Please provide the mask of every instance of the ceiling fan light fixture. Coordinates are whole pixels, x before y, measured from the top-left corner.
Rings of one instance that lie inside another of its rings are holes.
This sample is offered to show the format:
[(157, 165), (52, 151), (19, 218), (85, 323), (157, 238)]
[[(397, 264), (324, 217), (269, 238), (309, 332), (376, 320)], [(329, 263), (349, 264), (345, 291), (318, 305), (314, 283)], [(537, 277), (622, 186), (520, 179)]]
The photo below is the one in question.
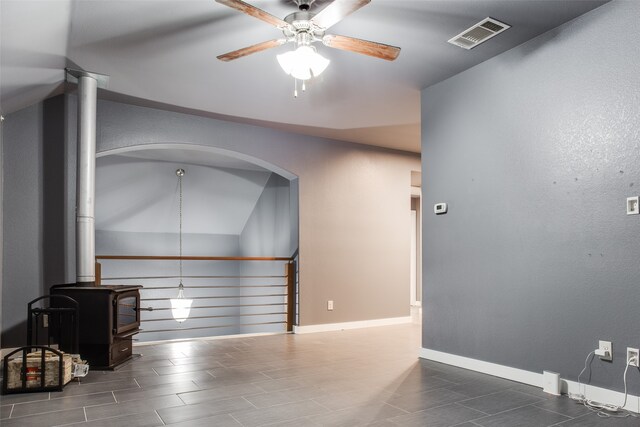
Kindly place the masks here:
[(304, 45), (299, 47), (294, 51), (289, 51), (283, 54), (277, 55), (277, 59), (281, 67), (285, 73), (290, 75), (299, 80), (307, 80), (313, 77), (319, 76), (329, 65), (330, 61), (316, 52), (315, 47)]

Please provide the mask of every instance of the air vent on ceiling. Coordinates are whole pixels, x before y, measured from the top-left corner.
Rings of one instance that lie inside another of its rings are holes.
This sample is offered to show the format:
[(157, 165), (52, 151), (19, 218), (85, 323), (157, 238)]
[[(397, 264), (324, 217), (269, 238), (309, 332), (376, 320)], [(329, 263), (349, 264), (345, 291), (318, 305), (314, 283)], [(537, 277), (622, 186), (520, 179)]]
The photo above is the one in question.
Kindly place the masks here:
[(452, 38), (447, 42), (468, 50), (484, 42), (511, 27), (506, 24), (491, 18), (487, 18), (485, 19)]

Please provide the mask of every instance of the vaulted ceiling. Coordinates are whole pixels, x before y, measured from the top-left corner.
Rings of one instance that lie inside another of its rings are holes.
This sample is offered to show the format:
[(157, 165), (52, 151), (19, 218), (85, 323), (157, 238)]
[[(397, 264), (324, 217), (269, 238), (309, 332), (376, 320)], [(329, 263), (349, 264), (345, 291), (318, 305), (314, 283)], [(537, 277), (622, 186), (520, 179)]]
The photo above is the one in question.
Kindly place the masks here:
[[(272, 26), (210, 0), (2, 0), (0, 7), (1, 39), (0, 90), (0, 111), (5, 115), (70, 88), (64, 85), (64, 67), (73, 67), (110, 75), (109, 88), (99, 96), (147, 105), (156, 105), (213, 117), (262, 125), (295, 132), (415, 152), (420, 152), (420, 90), (480, 63), (599, 6), (607, 1), (483, 0), (375, 0), (329, 29), (328, 33), (350, 36), (402, 47), (399, 58), (392, 62), (318, 45), (318, 50), (332, 62), (324, 73), (308, 85), (306, 92), (293, 98), (294, 80), (280, 69), (274, 56), (292, 48), (289, 44), (225, 63), (216, 59), (216, 55), (281, 36), (282, 32)], [(510, 29), (470, 51), (448, 44), (447, 40), (486, 17), (492, 17), (511, 25)], [(298, 9), (292, 0), (252, 0), (251, 4), (281, 18)], [(320, 10), (330, 4), (329, 0), (317, 0), (311, 10)]]
[[(183, 193), (184, 233), (240, 235), (272, 172), (256, 167), (249, 171), (244, 162), (236, 164), (231, 159), (208, 154), (197, 159), (194, 152), (189, 159), (178, 150), (144, 150), (120, 155), (111, 155), (98, 158), (96, 164), (96, 229), (104, 231), (165, 233), (177, 231), (178, 195), (178, 180), (174, 171), (179, 168), (185, 168), (187, 172), (183, 178)], [(164, 161), (170, 157), (175, 161)]]

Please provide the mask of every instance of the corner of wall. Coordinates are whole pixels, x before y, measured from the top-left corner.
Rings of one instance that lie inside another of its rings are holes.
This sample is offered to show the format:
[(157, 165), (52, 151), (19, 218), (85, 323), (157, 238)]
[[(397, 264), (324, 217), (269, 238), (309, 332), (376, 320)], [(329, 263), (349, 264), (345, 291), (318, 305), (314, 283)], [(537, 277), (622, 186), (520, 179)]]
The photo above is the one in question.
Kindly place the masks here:
[[(3, 200), (4, 188), (4, 150), (3, 139), (4, 121), (4, 117), (0, 115), (0, 308), (2, 307), (3, 295), (3, 282), (4, 284), (3, 275), (4, 256), (3, 223), (4, 204)], [(2, 331), (2, 317), (0, 314), (0, 331)], [(1, 347), (1, 336), (0, 338), (0, 349)]]

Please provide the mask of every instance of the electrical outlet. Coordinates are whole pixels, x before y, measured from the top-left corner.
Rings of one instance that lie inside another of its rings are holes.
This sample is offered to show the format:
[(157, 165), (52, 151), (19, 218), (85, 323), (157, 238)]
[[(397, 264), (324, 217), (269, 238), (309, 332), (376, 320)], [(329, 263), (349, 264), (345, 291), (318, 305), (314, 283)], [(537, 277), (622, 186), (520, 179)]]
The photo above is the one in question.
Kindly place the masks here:
[(332, 311), (334, 308), (334, 301), (332, 300), (328, 300), (327, 303), (327, 309), (328, 311)]
[[(632, 348), (628, 347), (627, 350), (627, 355), (626, 359), (628, 364), (632, 366), (640, 367), (640, 353), (639, 349), (635, 348)], [(636, 358), (632, 361), (631, 360), (632, 358)]]
[(604, 341), (600, 340), (599, 342), (599, 346), (598, 350), (596, 350), (595, 354), (599, 356), (601, 360), (606, 361), (612, 361), (613, 352), (612, 347), (612, 343), (609, 341)]

